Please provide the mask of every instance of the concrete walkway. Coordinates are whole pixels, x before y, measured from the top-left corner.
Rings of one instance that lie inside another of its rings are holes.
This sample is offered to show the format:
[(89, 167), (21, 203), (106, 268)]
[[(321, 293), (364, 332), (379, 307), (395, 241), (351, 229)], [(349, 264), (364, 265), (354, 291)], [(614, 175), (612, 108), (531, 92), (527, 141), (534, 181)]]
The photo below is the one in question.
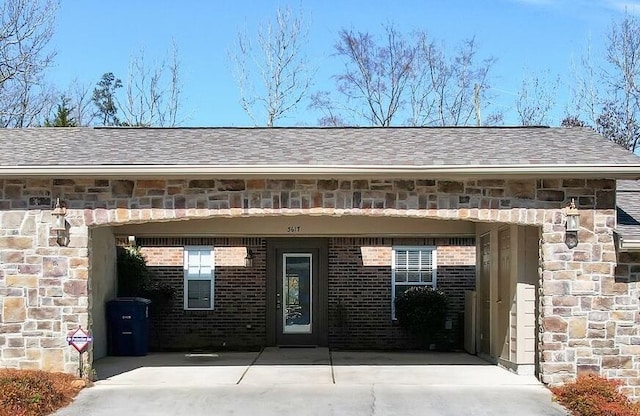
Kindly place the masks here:
[(519, 376), (465, 353), (421, 353), (329, 351), (325, 348), (268, 348), (260, 353), (170, 354), (151, 354), (145, 357), (109, 357), (96, 361), (95, 368), (100, 379), (93, 387), (83, 390), (73, 404), (58, 412), (58, 416), (147, 415), (432, 415), (567, 415), (565, 410), (552, 401), (551, 393), (532, 376)]

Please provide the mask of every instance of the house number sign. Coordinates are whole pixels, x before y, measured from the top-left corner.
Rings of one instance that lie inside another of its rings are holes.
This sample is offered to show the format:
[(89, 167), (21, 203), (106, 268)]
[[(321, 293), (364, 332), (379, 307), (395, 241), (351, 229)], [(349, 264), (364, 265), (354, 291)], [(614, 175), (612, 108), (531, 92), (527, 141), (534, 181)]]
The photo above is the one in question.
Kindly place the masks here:
[(287, 233), (297, 233), (301, 232), (301, 226), (297, 225), (295, 226), (288, 226), (287, 229)]

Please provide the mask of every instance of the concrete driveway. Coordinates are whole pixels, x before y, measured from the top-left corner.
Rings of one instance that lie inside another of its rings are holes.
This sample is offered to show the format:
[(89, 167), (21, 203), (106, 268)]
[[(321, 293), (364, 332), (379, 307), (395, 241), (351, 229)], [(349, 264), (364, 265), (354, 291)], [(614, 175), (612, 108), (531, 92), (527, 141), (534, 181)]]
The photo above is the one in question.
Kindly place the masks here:
[(325, 348), (268, 348), (260, 353), (172, 354), (151, 354), (145, 357), (108, 357), (93, 364), (100, 379), (93, 387), (83, 390), (72, 405), (58, 412), (58, 416), (147, 415), (306, 415), (511, 415), (566, 415), (567, 411), (552, 401), (551, 393), (532, 376), (519, 376), (465, 353), (421, 353), (329, 351)]

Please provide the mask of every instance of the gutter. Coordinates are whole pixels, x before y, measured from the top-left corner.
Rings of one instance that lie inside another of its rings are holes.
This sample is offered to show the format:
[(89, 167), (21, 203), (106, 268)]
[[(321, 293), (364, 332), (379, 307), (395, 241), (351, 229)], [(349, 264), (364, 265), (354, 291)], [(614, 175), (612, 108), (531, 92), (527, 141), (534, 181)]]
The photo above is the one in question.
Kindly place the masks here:
[(618, 233), (618, 248), (622, 251), (627, 252), (631, 252), (640, 251), (640, 239), (626, 239), (621, 236)]
[(640, 179), (640, 164), (603, 164), (547, 165), (543, 164), (527, 165), (518, 164), (508, 165), (319, 165), (185, 165), (149, 165), (122, 164), (118, 165), (66, 165), (10, 166), (0, 167), (0, 177), (6, 178), (43, 177), (68, 178), (79, 177), (112, 178), (150, 177), (148, 178), (169, 177), (248, 178), (267, 177), (276, 178), (323, 177), (333, 178), (344, 177), (441, 178), (469, 178), (473, 177), (500, 178), (506, 177), (515, 178), (524, 177), (547, 178)]

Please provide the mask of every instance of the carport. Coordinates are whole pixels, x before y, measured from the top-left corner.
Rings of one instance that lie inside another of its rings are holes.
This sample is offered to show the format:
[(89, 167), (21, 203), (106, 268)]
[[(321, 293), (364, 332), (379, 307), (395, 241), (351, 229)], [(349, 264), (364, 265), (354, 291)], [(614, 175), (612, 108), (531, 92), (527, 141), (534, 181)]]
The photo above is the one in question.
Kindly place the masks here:
[[(173, 276), (182, 274), (183, 245), (204, 241), (217, 247), (229, 241), (225, 256), (217, 265), (217, 276), (223, 276), (223, 267), (229, 264), (234, 279), (251, 280), (250, 292), (243, 292), (231, 301), (233, 309), (243, 304), (246, 311), (267, 305), (266, 314), (237, 316), (233, 331), (239, 342), (231, 343), (234, 335), (207, 332), (205, 344), (177, 344), (173, 348), (188, 352), (258, 349), (277, 344), (276, 326), (269, 323), (277, 312), (267, 306), (276, 303), (276, 295), (268, 292), (271, 284), (265, 277), (271, 269), (269, 262), (274, 261), (268, 247), (271, 240), (298, 249), (310, 243), (325, 245), (325, 257), (340, 257), (340, 243), (344, 240), (361, 242), (344, 257), (320, 270), (319, 286), (328, 293), (321, 308), (325, 335), (311, 342), (315, 346), (330, 345), (334, 348), (361, 349), (409, 349), (414, 348), (389, 317), (389, 280), (383, 273), (379, 288), (357, 286), (347, 287), (336, 282), (345, 270), (367, 276), (385, 266), (390, 267), (390, 250), (396, 244), (422, 242), (428, 234), (429, 240), (449, 244), (438, 248), (438, 287), (447, 287), (455, 307), (453, 325), (460, 338), (453, 348), (482, 356), (488, 362), (500, 364), (521, 374), (535, 374), (536, 299), (538, 276), (539, 230), (535, 227), (498, 223), (383, 216), (321, 216), (290, 215), (231, 218), (195, 218), (170, 221), (123, 224), (111, 227), (102, 226), (91, 230), (91, 241), (99, 247), (91, 251), (115, 255), (115, 243), (128, 244), (131, 235), (148, 258), (151, 269)], [(98, 340), (94, 347), (94, 360), (106, 355), (106, 324), (104, 320), (104, 302), (115, 295), (115, 277), (106, 273), (94, 284), (92, 318), (94, 334)], [(182, 299), (177, 299), (176, 313), (160, 318), (156, 325), (170, 328), (171, 336), (163, 341), (194, 339), (193, 331), (202, 330), (182, 324)], [(374, 333), (374, 344), (367, 333), (359, 337), (358, 325), (371, 324), (362, 317), (378, 314), (389, 328)], [(218, 311), (225, 311), (225, 290), (238, 291), (237, 287), (221, 278), (215, 283), (221, 299), (216, 304)], [(222, 318), (191, 316), (190, 323), (199, 318), (198, 326), (216, 326)], [(361, 300), (345, 296), (345, 290), (352, 290), (369, 300), (365, 306)], [(291, 224), (305, 232), (292, 237), (284, 232)], [(245, 268), (244, 259), (249, 250), (253, 256), (252, 268)], [(368, 293), (383, 293), (387, 300), (377, 300)], [(358, 316), (355, 308), (369, 308)], [(99, 265), (96, 270), (110, 271), (109, 267)], [(384, 344), (384, 337), (391, 337), (395, 341)], [(349, 344), (349, 333), (357, 334)], [(167, 271), (172, 263), (176, 273)], [(252, 294), (252, 300), (246, 300), (246, 293)], [(466, 283), (459, 280), (468, 275)], [(178, 280), (177, 291), (183, 284)]]

